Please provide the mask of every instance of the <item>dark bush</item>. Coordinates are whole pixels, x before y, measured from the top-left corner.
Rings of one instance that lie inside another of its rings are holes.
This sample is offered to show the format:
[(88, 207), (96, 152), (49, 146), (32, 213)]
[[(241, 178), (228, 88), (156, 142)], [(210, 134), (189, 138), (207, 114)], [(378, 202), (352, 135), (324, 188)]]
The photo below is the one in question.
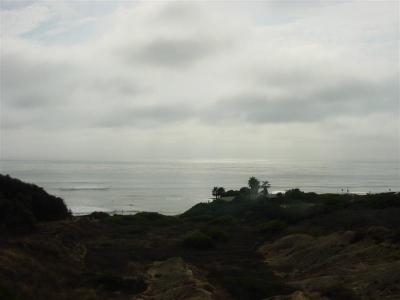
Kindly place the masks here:
[(284, 195), (286, 199), (297, 200), (302, 200), (304, 198), (304, 194), (306, 194), (297, 188), (293, 189), (291, 189), (286, 191)]
[(9, 176), (0, 175), (0, 192), (3, 196), (4, 199), (13, 199), (25, 206), (31, 211), (38, 221), (48, 221), (66, 218), (69, 214), (66, 206), (64, 202), (61, 198), (50, 195), (42, 188), (32, 184), (28, 184), (16, 179), (12, 178)]
[(40, 187), (32, 184), (28, 184), (7, 175), (5, 176), (0, 174), (0, 228), (8, 230), (26, 230), (32, 229), (36, 221), (49, 221), (67, 218), (70, 214), (64, 202), (61, 198), (50, 195)]
[(173, 216), (169, 216), (163, 215), (159, 213), (153, 212), (141, 212), (134, 215), (134, 219), (140, 222), (145, 223), (149, 225), (162, 226), (166, 226), (175, 225), (181, 223), (181, 220), (177, 217)]
[(164, 218), (165, 216), (159, 213), (155, 212), (139, 212), (133, 216), (135, 216), (135, 218), (139, 218), (147, 220), (158, 220)]
[(397, 243), (400, 244), (400, 229), (397, 229), (393, 231), (391, 235), (390, 239), (393, 243)]
[(31, 210), (16, 200), (12, 200), (2, 199), (0, 195), (0, 228), (7, 231), (13, 231), (18, 232), (30, 230), (35, 229), (36, 219)]
[(242, 187), (241, 189), (240, 187), (239, 194), (245, 195), (249, 195), (251, 191), (250, 188), (246, 187)]
[(389, 192), (389, 193), (372, 194), (368, 194), (363, 196), (357, 196), (355, 199), (358, 201), (355, 201), (353, 206), (358, 207), (377, 209), (383, 209), (391, 207), (400, 207), (400, 193)]
[(224, 231), (218, 228), (214, 228), (214, 227), (212, 228), (206, 228), (202, 230), (202, 232), (213, 239), (214, 241), (219, 242), (225, 242), (229, 240), (229, 235)]
[(111, 216), (105, 220), (111, 223), (121, 225), (129, 223), (129, 219), (123, 216), (124, 215), (118, 215), (116, 214)]
[(335, 286), (333, 286), (325, 290), (324, 290), (322, 294), (330, 299), (335, 300), (344, 300), (342, 299), (351, 300), (358, 300), (359, 298), (352, 290), (343, 286), (339, 285)]
[(286, 208), (282, 208), (279, 204), (264, 198), (261, 198), (249, 209), (249, 213), (247, 217), (249, 221), (264, 219), (270, 219), (268, 220), (275, 219), (286, 219), (288, 210)]
[(98, 212), (96, 211), (92, 213), (89, 216), (90, 218), (100, 220), (105, 219), (111, 216), (108, 213), (104, 212)]
[(392, 233), (388, 228), (381, 226), (373, 226), (369, 228), (368, 227), (367, 233), (368, 237), (369, 237), (377, 243), (381, 243), (388, 239), (391, 237)]
[(216, 201), (214, 201), (210, 203), (199, 203), (195, 205), (181, 215), (181, 218), (189, 218), (187, 219), (197, 218), (203, 216), (214, 216), (214, 211), (209, 208), (214, 207), (215, 207), (216, 203)]
[(178, 224), (182, 222), (178, 217), (172, 216), (166, 216), (158, 213), (152, 212), (141, 212), (134, 215), (113, 215), (105, 220), (114, 224), (121, 225), (130, 225), (137, 224), (135, 225), (157, 226), (168, 226)]
[(12, 289), (7, 288), (3, 286), (3, 282), (1, 285), (0, 283), (0, 299), (9, 300), (15, 300), (19, 299), (12, 291)]
[(282, 200), (290, 203), (291, 202), (298, 202), (296, 201), (305, 202), (315, 202), (318, 198), (318, 194), (311, 192), (304, 192), (296, 188), (297, 189), (292, 189), (288, 190), (283, 194), (282, 194), (278, 197), (282, 198)]
[(365, 239), (366, 237), (366, 232), (361, 230), (357, 230), (354, 234), (354, 235), (351, 240), (351, 243), (356, 243), (361, 241)]
[(224, 192), (222, 196), (227, 197), (235, 197), (239, 195), (240, 193), (240, 191), (231, 190), (227, 190), (229, 191)]
[(182, 242), (184, 247), (186, 247), (196, 249), (210, 249), (214, 247), (214, 243), (211, 237), (203, 233), (198, 231), (193, 231), (195, 232), (191, 232), (184, 236)]
[(191, 217), (180, 216), (180, 219), (192, 221), (197, 222), (208, 222), (212, 221), (215, 217), (215, 216), (207, 214), (202, 214), (204, 215), (189, 216)]
[(351, 199), (349, 199), (347, 195), (330, 194), (320, 195), (322, 201), (321, 201), (323, 205), (326, 212), (332, 212), (338, 210), (345, 209), (349, 207), (351, 203)]
[(285, 229), (286, 229), (287, 225), (286, 223), (280, 220), (271, 220), (260, 225), (259, 227), (259, 231), (264, 234), (275, 234), (279, 233)]
[(118, 276), (111, 274), (100, 274), (94, 279), (94, 283), (101, 288), (108, 291), (115, 292), (121, 291), (126, 292), (135, 293), (139, 293), (145, 290), (147, 286), (143, 278), (141, 277), (124, 277)]
[(234, 217), (230, 216), (220, 216), (222, 217), (218, 217), (210, 221), (209, 223), (215, 225), (226, 225), (228, 226), (233, 225), (237, 223), (237, 221)]
[(190, 220), (193, 218), (197, 218), (200, 216), (212, 216), (216, 218), (224, 216), (230, 216), (234, 217), (243, 216), (243, 213), (249, 210), (253, 206), (254, 206), (256, 201), (252, 201), (244, 200), (237, 196), (235, 199), (231, 201), (215, 200), (211, 202), (207, 203), (200, 203), (194, 206), (188, 210), (180, 216), (182, 219), (186, 219)]
[(276, 277), (261, 264), (251, 264), (250, 265), (240, 266), (217, 265), (211, 269), (209, 276), (230, 293), (234, 299), (252, 300), (259, 299), (264, 299), (275, 295), (291, 293), (291, 289), (284, 285), (282, 282), (278, 281)]

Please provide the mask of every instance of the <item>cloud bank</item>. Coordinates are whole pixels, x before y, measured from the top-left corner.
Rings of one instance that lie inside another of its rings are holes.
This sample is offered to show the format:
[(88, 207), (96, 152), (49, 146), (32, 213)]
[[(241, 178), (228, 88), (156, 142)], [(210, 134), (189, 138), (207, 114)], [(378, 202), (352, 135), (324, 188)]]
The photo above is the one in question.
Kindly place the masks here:
[(74, 2), (25, 2), (19, 5), (4, 0), (0, 13), (2, 22), (1, 42), (1, 158), (45, 158), (129, 160), (142, 157), (190, 158), (251, 158), (288, 157), (355, 158), (378, 159), (382, 157), (399, 158), (399, 45), (398, 2), (306, 2), (299, 4), (280, 3), (275, 1), (258, 3), (202, 3), (194, 2), (138, 3), (122, 2), (85, 4)]

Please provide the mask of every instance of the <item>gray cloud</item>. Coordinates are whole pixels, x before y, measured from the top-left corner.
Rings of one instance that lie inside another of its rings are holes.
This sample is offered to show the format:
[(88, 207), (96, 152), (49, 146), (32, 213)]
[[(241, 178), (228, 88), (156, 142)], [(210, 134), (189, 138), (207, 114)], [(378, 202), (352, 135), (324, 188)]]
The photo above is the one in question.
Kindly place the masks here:
[(273, 97), (266, 94), (246, 93), (230, 98), (222, 99), (207, 107), (199, 108), (191, 107), (183, 103), (171, 105), (157, 105), (135, 108), (107, 114), (106, 118), (96, 124), (107, 127), (154, 126), (191, 121), (197, 121), (207, 124), (245, 124), (300, 123), (316, 122), (343, 116), (364, 116), (377, 113), (390, 113), (399, 109), (399, 104), (397, 96), (398, 84), (396, 78), (376, 83), (358, 80), (331, 83), (325, 87), (317, 89), (310, 93), (301, 93), (297, 94), (297, 90), (292, 90), (290, 96), (278, 97)]
[[(20, 31), (8, 33), (1, 47), (1, 130), (8, 136), (6, 154), (18, 150), (19, 140), (34, 140), (41, 135), (71, 149), (76, 137), (89, 142), (96, 135), (96, 145), (109, 144), (108, 138), (118, 141), (118, 135), (123, 135), (117, 148), (134, 148), (132, 135), (152, 145), (169, 144), (181, 131), (203, 149), (216, 147), (215, 141), (224, 138), (226, 151), (235, 154), (242, 145), (255, 145), (254, 153), (262, 153), (271, 145), (260, 140), (267, 136), (281, 141), (282, 148), (304, 132), (303, 138), (314, 141), (323, 149), (330, 135), (335, 135), (334, 145), (341, 144), (349, 136), (368, 144), (373, 137), (382, 136), (382, 149), (391, 147), (398, 136), (399, 89), (398, 84), (398, 49), (393, 28), (397, 22), (392, 3), (338, 2), (333, 5), (309, 2), (305, 6), (275, 3), (242, 3), (233, 5), (226, 3), (134, 3), (128, 9), (111, 11), (104, 17), (105, 10), (92, 22), (94, 34), (82, 32), (77, 25), (86, 22), (89, 3), (80, 11), (81, 4), (68, 6), (67, 18), (58, 20), (63, 14), (63, 6), (42, 4), (52, 17), (52, 22), (43, 27), (39, 19), (27, 20), (25, 16), (31, 16), (31, 6), (24, 6), (24, 11), (19, 13), (19, 6), (12, 8), (15, 22), (22, 22)], [(76, 38), (76, 44), (65, 43), (65, 31)], [(25, 28), (34, 29), (35, 34), (18, 35)], [(32, 149), (32, 153), (47, 153), (40, 145)], [(66, 133), (69, 137), (69, 145), (62, 139)], [(170, 156), (176, 155), (171, 145)], [(49, 43), (45, 37), (53, 37)], [(52, 10), (57, 6), (57, 14)]]
[[(134, 96), (148, 92), (148, 90), (136, 83), (134, 79), (127, 79), (121, 76), (117, 77), (111, 76), (113, 77), (99, 78), (94, 78), (88, 87), (92, 88), (97, 91), (101, 91), (115, 95), (130, 97)], [(87, 85), (82, 88), (87, 88)]]
[(155, 127), (167, 125), (173, 123), (180, 123), (192, 119), (195, 115), (194, 110), (185, 104), (176, 104), (174, 105), (162, 105), (144, 106), (120, 110), (115, 110), (107, 113), (99, 118), (94, 124), (95, 126), (108, 127), (142, 127), (140, 128), (149, 127)]
[(73, 76), (75, 67), (71, 66), (68, 62), (54, 62), (43, 59), (37, 59), (37, 57), (28, 57), (23, 53), (16, 53), (14, 54), (3, 54), (0, 68), (2, 76), (1, 85), (1, 98), (2, 104), (5, 108), (9, 108), (29, 109), (48, 106), (60, 105), (60, 98), (67, 100), (71, 90), (71, 86), (75, 87), (78, 81)]
[(363, 116), (374, 113), (398, 111), (399, 107), (398, 94), (398, 82), (395, 77), (391, 79), (383, 82), (375, 83), (357, 80), (341, 82), (340, 81), (323, 88), (320, 87), (311, 93), (297, 93), (296, 89), (292, 90), (290, 96), (276, 97), (261, 94), (249, 93), (236, 96), (232, 98), (220, 100), (216, 105), (208, 110), (206, 116), (207, 121), (221, 122), (228, 121), (250, 123), (268, 123), (313, 122), (319, 121), (340, 116)]
[(202, 6), (196, 3), (176, 2), (172, 2), (168, 5), (163, 7), (157, 12), (152, 20), (154, 22), (161, 22), (163, 26), (166, 22), (174, 24), (188, 25), (188, 23), (193, 23), (193, 21), (201, 21), (203, 11), (202, 10)]
[(212, 48), (209, 47), (200, 41), (193, 40), (161, 39), (162, 40), (155, 41), (146, 46), (144, 49), (142, 49), (138, 55), (139, 60), (149, 62), (158, 65), (184, 65), (191, 62), (196, 61), (202, 58), (210, 52)]
[(228, 43), (218, 40), (211, 40), (207, 38), (198, 37), (198, 38), (191, 37), (189, 38), (162, 38), (154, 40), (139, 48), (132, 46), (123, 50), (122, 54), (129, 62), (148, 64), (161, 67), (184, 67), (190, 65), (222, 50), (227, 47)]

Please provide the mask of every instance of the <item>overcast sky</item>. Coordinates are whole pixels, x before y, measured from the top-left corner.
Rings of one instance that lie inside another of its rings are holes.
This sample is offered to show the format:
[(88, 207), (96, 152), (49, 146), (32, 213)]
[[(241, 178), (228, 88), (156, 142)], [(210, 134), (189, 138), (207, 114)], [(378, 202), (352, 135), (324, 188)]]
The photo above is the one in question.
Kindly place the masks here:
[(281, 159), (365, 160), (399, 159), (400, 148), (399, 73), (399, 1), (354, 1), (186, 2), (47, 1), (5, 1), (1, 0), (1, 159), (137, 160), (142, 158), (175, 159)]

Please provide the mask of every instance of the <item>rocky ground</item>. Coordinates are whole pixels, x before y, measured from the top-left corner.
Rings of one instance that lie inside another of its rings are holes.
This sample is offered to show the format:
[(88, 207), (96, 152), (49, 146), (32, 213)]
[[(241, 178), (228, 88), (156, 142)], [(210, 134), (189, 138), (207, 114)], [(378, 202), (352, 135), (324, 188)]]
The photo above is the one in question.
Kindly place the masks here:
[[(355, 298), (368, 299), (400, 299), (400, 244), (390, 239), (390, 231), (384, 227), (372, 227), (367, 230), (367, 234), (363, 235), (353, 231), (336, 232), (326, 236), (316, 237), (305, 234), (295, 234), (285, 236), (271, 243), (267, 243), (260, 247), (259, 252), (265, 257), (265, 261), (287, 284), (300, 291), (290, 299), (329, 299), (329, 295), (333, 293), (339, 293), (341, 299), (351, 299)], [(273, 299), (286, 299), (277, 297)]]

